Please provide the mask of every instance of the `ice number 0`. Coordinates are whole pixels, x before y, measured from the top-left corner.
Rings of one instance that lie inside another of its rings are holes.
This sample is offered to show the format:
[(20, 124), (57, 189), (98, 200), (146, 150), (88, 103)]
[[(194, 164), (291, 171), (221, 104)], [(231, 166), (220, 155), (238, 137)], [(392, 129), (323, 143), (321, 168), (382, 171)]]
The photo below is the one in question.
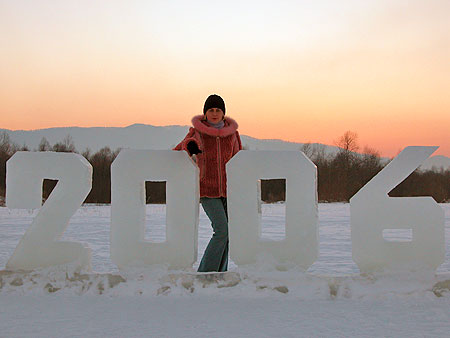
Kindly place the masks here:
[[(268, 254), (280, 263), (290, 262), (306, 269), (318, 258), (318, 234), (317, 171), (316, 166), (300, 151), (242, 151), (237, 154), (227, 163), (228, 187), (229, 231), (230, 241), (230, 255), (234, 262), (239, 265), (255, 263), (262, 254)], [(286, 222), (285, 239), (281, 241), (265, 240), (261, 239), (261, 214), (259, 206), (260, 200), (258, 189), (258, 179), (286, 178)]]
[(69, 153), (39, 152), (21, 152), (14, 153), (12, 158), (7, 162), (6, 205), (10, 208), (39, 208), (42, 203), (42, 187), (44, 178), (58, 180), (57, 185), (39, 211), (19, 243), (6, 265), (6, 270), (30, 270), (65, 264), (73, 264), (75, 268), (90, 268), (90, 249), (80, 243), (65, 241), (58, 241), (66, 229), (70, 219), (85, 199), (91, 189), (92, 181), (92, 167), (86, 159), (79, 154)]
[[(192, 266), (197, 258), (199, 195), (199, 178), (198, 169), (185, 152), (156, 150), (131, 150), (127, 149), (121, 151), (113, 163), (111, 168), (112, 180), (111, 244), (111, 259), (120, 268), (131, 266), (159, 264), (167, 264), (172, 268), (183, 268)], [(146, 213), (145, 206), (145, 181), (166, 181), (166, 241), (162, 243), (153, 243), (144, 239)]]

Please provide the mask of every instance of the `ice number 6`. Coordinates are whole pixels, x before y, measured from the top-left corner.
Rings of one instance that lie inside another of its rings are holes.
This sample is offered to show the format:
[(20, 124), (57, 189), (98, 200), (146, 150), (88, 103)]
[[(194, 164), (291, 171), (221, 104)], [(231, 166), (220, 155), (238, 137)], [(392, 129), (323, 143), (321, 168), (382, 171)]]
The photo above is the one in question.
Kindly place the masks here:
[[(392, 271), (422, 269), (434, 270), (444, 262), (445, 254), (444, 211), (431, 197), (389, 197), (388, 193), (400, 183), (433, 153), (438, 147), (407, 147), (379, 173), (357, 193), (350, 199), (352, 245), (353, 259), (362, 272)], [(389, 242), (382, 237), (384, 229), (412, 229), (412, 242)]]

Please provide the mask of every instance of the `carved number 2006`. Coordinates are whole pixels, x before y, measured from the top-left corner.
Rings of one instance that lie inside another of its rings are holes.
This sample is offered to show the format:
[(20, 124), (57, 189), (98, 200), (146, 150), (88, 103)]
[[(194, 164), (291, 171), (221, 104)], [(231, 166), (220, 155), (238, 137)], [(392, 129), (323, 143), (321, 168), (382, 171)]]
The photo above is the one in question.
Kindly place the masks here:
[[(123, 150), (112, 164), (111, 259), (118, 267), (167, 263), (174, 268), (191, 267), (197, 258), (198, 208), (198, 169), (184, 152), (148, 150)], [(231, 258), (239, 265), (255, 262), (261, 252), (269, 253), (279, 261), (291, 261), (306, 269), (314, 262), (318, 255), (316, 169), (302, 152), (241, 151), (227, 164), (228, 180), (228, 203)], [(444, 218), (443, 210), (430, 198), (391, 198), (386, 194), (404, 179), (435, 151), (437, 147), (408, 147), (376, 176), (351, 199), (351, 217), (353, 258), (363, 272), (396, 265), (421, 266), (436, 269), (445, 259)], [(92, 167), (85, 158), (78, 154), (45, 152), (18, 152), (7, 162), (7, 182), (6, 203), (9, 208), (37, 208), (41, 206), (43, 178), (56, 179), (58, 183), (19, 243), (6, 265), (7, 270), (27, 270), (64, 264), (73, 264), (77, 267), (86, 268), (90, 267), (90, 249), (80, 243), (59, 241), (73, 215), (88, 195), (92, 184)], [(260, 230), (257, 195), (257, 180), (261, 178), (275, 178), (286, 177), (286, 236), (282, 242), (261, 241), (258, 234)], [(166, 243), (152, 243), (144, 240), (145, 218), (145, 184), (147, 180), (167, 181)], [(411, 243), (386, 243), (382, 239), (382, 230), (392, 228), (413, 228), (413, 239)], [(390, 217), (393, 215), (416, 215), (413, 217)], [(389, 209), (389, 215), (382, 211)]]

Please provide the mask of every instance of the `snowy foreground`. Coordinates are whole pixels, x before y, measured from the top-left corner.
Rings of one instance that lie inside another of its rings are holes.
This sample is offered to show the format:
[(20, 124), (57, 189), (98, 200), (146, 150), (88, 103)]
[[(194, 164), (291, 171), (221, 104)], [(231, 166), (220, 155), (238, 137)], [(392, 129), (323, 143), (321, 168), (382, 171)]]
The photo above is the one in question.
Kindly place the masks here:
[[(191, 271), (168, 271), (163, 265), (148, 270), (119, 272), (109, 259), (110, 206), (82, 206), (74, 216), (63, 238), (87, 243), (92, 250), (92, 272), (74, 272), (69, 267), (21, 274), (2, 271), (8, 259), (36, 212), (0, 208), (0, 337), (137, 337), (141, 336), (174, 337), (241, 337), (246, 336), (269, 337), (380, 337), (448, 337), (450, 330), (450, 205), (442, 204), (446, 214), (446, 259), (435, 274), (419, 273), (392, 276), (361, 276), (357, 267), (352, 261), (348, 204), (319, 204), (320, 257), (306, 273), (289, 266), (277, 266), (267, 257), (254, 266), (237, 268), (231, 261), (229, 273), (195, 275), (196, 263)], [(283, 237), (284, 205), (263, 205), (263, 237), (277, 241)], [(147, 239), (155, 241), (164, 241), (165, 206), (151, 205), (147, 207)], [(199, 259), (207, 244), (211, 231), (206, 215), (200, 210)]]

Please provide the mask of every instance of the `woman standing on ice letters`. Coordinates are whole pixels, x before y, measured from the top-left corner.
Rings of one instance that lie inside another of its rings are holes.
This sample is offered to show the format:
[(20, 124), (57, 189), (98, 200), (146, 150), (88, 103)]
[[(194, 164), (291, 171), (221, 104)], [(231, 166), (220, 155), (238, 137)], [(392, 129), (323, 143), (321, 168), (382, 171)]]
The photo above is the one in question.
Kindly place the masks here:
[(220, 96), (213, 94), (206, 99), (203, 110), (203, 115), (193, 116), (192, 121), (193, 125), (186, 136), (173, 150), (185, 150), (196, 162), (200, 171), (200, 201), (204, 210), (211, 222), (214, 233), (205, 251), (197, 272), (219, 271), (220, 272), (227, 271), (228, 261), (228, 228), (226, 170), (226, 164), (242, 147), (240, 137), (237, 130), (238, 124), (232, 119), (225, 116), (225, 103)]

